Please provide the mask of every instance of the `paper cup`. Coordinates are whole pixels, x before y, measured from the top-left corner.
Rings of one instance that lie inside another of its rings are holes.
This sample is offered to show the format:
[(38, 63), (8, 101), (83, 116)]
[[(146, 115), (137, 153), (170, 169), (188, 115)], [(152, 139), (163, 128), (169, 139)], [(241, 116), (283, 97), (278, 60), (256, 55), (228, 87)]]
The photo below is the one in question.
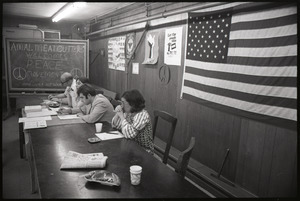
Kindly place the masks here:
[(100, 133), (102, 130), (102, 123), (96, 123), (95, 125), (96, 129), (96, 133)]
[(137, 165), (134, 165), (130, 167), (130, 175), (131, 183), (132, 185), (136, 185), (140, 184), (141, 179), (142, 167)]

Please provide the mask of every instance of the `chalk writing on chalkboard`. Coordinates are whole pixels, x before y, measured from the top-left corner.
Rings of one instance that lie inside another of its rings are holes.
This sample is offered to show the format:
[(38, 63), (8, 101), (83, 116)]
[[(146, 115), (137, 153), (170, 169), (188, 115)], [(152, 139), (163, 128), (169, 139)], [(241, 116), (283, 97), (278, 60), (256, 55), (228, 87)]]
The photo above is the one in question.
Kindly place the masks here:
[(74, 76), (86, 76), (87, 72), (87, 58), (88, 54), (87, 47), (87, 41), (83, 40), (74, 42), (68, 41), (61, 42), (49, 41), (36, 41), (13, 39), (7, 39), (7, 63), (9, 79), (9, 90), (36, 91), (60, 91), (64, 89), (60, 81), (61, 74), (65, 72), (69, 72)]

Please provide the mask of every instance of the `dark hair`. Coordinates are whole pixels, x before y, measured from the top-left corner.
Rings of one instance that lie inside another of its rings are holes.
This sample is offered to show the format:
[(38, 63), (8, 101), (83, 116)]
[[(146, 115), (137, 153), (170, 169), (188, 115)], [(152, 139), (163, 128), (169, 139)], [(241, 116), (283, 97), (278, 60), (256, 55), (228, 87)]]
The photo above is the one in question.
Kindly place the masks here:
[(81, 83), (84, 83), (82, 84), (86, 83), (90, 83), (89, 79), (86, 77), (78, 77), (77, 79), (81, 81)]
[(133, 113), (135, 112), (139, 112), (143, 109), (145, 108), (145, 101), (142, 95), (138, 90), (134, 89), (134, 90), (127, 91), (123, 93), (122, 97), (128, 102), (131, 107), (131, 111), (129, 111)]
[(94, 88), (87, 84), (84, 84), (80, 86), (77, 91), (77, 95), (79, 96), (81, 92), (87, 99), (88, 94), (92, 95), (90, 96), (95, 96), (96, 94), (96, 92)]

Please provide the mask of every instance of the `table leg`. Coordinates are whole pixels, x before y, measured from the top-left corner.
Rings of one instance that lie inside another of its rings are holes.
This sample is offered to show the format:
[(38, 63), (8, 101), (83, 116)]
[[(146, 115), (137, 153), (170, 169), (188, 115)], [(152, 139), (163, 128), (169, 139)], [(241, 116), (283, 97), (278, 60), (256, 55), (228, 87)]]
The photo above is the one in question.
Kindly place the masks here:
[[(23, 127), (23, 123), (19, 123), (19, 144), (20, 152), (20, 156), (23, 160), (24, 157), (24, 154), (25, 140)], [(22, 110), (18, 110), (18, 115), (20, 119), (22, 116)]]
[(32, 193), (36, 193), (38, 191), (37, 184), (37, 174), (35, 166), (34, 155), (32, 146), (31, 142), (30, 135), (28, 135), (28, 139), (29, 139), (27, 144), (26, 145), (26, 151), (30, 167), (31, 179), (31, 191)]

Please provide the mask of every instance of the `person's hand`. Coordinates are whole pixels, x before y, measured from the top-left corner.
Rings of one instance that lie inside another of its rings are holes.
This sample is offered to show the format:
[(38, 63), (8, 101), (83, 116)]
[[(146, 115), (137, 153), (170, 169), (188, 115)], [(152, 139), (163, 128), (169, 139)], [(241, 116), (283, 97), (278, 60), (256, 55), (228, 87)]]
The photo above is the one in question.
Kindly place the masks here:
[(116, 115), (118, 115), (121, 119), (121, 120), (125, 119), (122, 106), (120, 105), (118, 105), (115, 109)]
[(115, 112), (123, 112), (123, 109), (121, 105), (119, 105), (115, 108)]
[(80, 117), (85, 115), (82, 113), (78, 113), (77, 116)]
[(67, 86), (66, 91), (69, 93), (72, 89), (70, 86)]
[(65, 114), (71, 114), (72, 112), (73, 111), (69, 108), (60, 108), (58, 111), (58, 113)]
[(82, 108), (80, 107), (84, 106), (84, 104), (80, 99), (77, 103), (78, 108)]
[(51, 101), (60, 102), (61, 102), (61, 99), (53, 97), (51, 100)]
[(52, 100), (55, 96), (56, 95), (50, 94), (48, 97), (49, 100)]

